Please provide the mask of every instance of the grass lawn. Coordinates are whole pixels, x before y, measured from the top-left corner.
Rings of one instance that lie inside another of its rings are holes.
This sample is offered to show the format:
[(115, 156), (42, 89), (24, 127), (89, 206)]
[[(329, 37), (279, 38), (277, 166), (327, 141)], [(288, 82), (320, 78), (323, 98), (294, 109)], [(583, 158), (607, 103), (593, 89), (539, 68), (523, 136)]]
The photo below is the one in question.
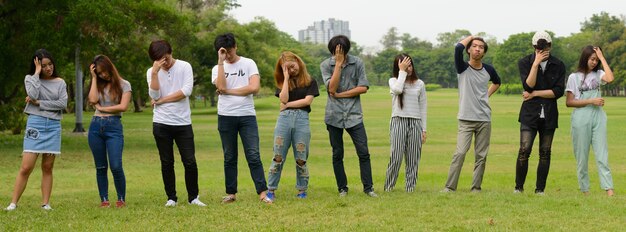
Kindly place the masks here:
[[(219, 202), (225, 194), (222, 150), (217, 128), (216, 108), (195, 107), (192, 115), (199, 171), (200, 199), (209, 205), (203, 208), (183, 204), (187, 197), (180, 158), (176, 158), (177, 185), (179, 204), (176, 208), (165, 208), (166, 197), (163, 187), (157, 150), (152, 135), (151, 110), (141, 113), (125, 113), (123, 119), (125, 134), (124, 167), (127, 180), (127, 208), (100, 209), (93, 160), (85, 134), (73, 134), (74, 114), (65, 115), (63, 122), (62, 155), (56, 161), (54, 185), (51, 203), (54, 210), (48, 213), (40, 209), (41, 196), (40, 189), (41, 171), (35, 169), (17, 210), (10, 212), (0, 211), (0, 231), (96, 231), (205, 231), (209, 230), (248, 231), (256, 230), (271, 231), (293, 230), (340, 231), (354, 230), (363, 231), (421, 231), (428, 230), (463, 231), (472, 230), (555, 231), (621, 231), (626, 221), (626, 195), (623, 190), (626, 183), (626, 144), (623, 140), (626, 129), (626, 98), (608, 98), (606, 108), (609, 120), (609, 139), (610, 163), (617, 195), (609, 199), (600, 188), (594, 159), (590, 157), (591, 196), (583, 196), (578, 190), (570, 132), (570, 109), (565, 107), (564, 98), (559, 101), (560, 121), (553, 144), (551, 168), (544, 197), (533, 194), (538, 159), (536, 143), (531, 159), (525, 194), (513, 194), (516, 158), (519, 145), (519, 125), (517, 118), (522, 96), (494, 95), (492, 99), (492, 136), (482, 193), (474, 194), (469, 191), (474, 158), (472, 149), (468, 152), (457, 192), (449, 194), (438, 193), (444, 186), (452, 154), (456, 145), (458, 98), (455, 89), (442, 89), (428, 93), (428, 138), (419, 167), (416, 192), (404, 193), (404, 167), (394, 191), (382, 192), (389, 155), (389, 123), (391, 98), (386, 87), (373, 87), (362, 98), (372, 163), (374, 186), (380, 197), (373, 200), (362, 193), (357, 156), (347, 134), (345, 134), (346, 166), (350, 190), (348, 197), (339, 199), (332, 168), (331, 151), (323, 119), (326, 96), (315, 98), (311, 115), (312, 142), (308, 162), (311, 174), (308, 199), (295, 198), (295, 163), (292, 155), (288, 157), (276, 201), (272, 206), (259, 203), (242, 151), (239, 160), (239, 191), (236, 203), (224, 205)], [(0, 133), (0, 206), (6, 207), (10, 201), (16, 174), (20, 167), (23, 135), (14, 136)], [(272, 137), (278, 110), (277, 97), (255, 98), (261, 142), (261, 154), (266, 172), (272, 157)], [(110, 199), (116, 198), (113, 182), (110, 176)], [(90, 112), (83, 117), (87, 129), (91, 116)]]

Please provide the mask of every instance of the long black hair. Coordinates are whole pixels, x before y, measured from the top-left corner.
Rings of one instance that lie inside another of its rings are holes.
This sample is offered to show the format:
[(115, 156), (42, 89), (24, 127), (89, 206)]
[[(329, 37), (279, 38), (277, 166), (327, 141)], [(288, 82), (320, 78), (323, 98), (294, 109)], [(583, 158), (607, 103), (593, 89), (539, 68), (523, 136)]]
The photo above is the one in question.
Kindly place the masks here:
[(58, 77), (56, 66), (55, 62), (51, 54), (46, 50), (42, 48), (43, 49), (40, 49), (36, 50), (30, 61), (31, 64), (29, 74), (33, 76), (36, 70), (36, 67), (34, 63), (35, 58), (38, 58), (40, 62), (45, 58), (48, 58), (53, 66), (53, 72), (51, 76), (52, 77)]

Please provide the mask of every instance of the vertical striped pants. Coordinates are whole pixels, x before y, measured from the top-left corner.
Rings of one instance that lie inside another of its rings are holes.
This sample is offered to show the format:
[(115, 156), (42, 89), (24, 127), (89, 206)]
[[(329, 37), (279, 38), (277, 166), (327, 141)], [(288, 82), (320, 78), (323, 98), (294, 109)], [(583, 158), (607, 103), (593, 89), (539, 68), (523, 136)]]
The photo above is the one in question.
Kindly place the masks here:
[(421, 137), (422, 132), (421, 119), (401, 117), (392, 117), (390, 124), (390, 142), (391, 146), (390, 153), (390, 161), (387, 169), (384, 187), (384, 191), (390, 191), (395, 187), (403, 157), (405, 158), (406, 162), (405, 168), (406, 170), (405, 187), (407, 192), (413, 192), (416, 184), (418, 166), (421, 155), (422, 142)]

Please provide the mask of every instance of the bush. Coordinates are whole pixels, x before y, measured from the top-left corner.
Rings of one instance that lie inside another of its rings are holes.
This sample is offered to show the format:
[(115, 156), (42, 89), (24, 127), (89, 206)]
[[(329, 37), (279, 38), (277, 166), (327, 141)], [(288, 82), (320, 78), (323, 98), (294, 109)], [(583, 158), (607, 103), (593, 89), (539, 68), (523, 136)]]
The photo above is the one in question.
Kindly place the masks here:
[(443, 87), (439, 84), (427, 84), (425, 85), (426, 91), (433, 91), (441, 88)]
[(520, 84), (501, 84), (501, 85), (497, 91), (496, 93), (499, 94), (509, 95), (514, 94), (522, 94), (522, 93), (524, 90), (522, 85)]
[(23, 112), (23, 107), (16, 102), (11, 102), (8, 104), (4, 104), (0, 105), (0, 131), (11, 130), (11, 133), (15, 135), (21, 133), (21, 131), (24, 127), (24, 121), (25, 115)]

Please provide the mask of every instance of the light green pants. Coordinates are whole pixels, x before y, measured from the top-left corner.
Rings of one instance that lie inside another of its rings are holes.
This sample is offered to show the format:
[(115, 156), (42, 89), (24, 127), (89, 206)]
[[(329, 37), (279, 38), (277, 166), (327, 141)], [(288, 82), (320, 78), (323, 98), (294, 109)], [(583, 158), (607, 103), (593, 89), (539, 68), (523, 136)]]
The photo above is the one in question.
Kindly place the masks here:
[(591, 105), (576, 109), (572, 112), (571, 121), (572, 130), (571, 128), (574, 155), (577, 161), (577, 172), (579, 187), (582, 192), (588, 192), (590, 188), (588, 170), (588, 164), (590, 145), (592, 146), (597, 164), (601, 188), (605, 190), (613, 189), (613, 183), (608, 161), (607, 128), (607, 119), (606, 114), (601, 107)]

